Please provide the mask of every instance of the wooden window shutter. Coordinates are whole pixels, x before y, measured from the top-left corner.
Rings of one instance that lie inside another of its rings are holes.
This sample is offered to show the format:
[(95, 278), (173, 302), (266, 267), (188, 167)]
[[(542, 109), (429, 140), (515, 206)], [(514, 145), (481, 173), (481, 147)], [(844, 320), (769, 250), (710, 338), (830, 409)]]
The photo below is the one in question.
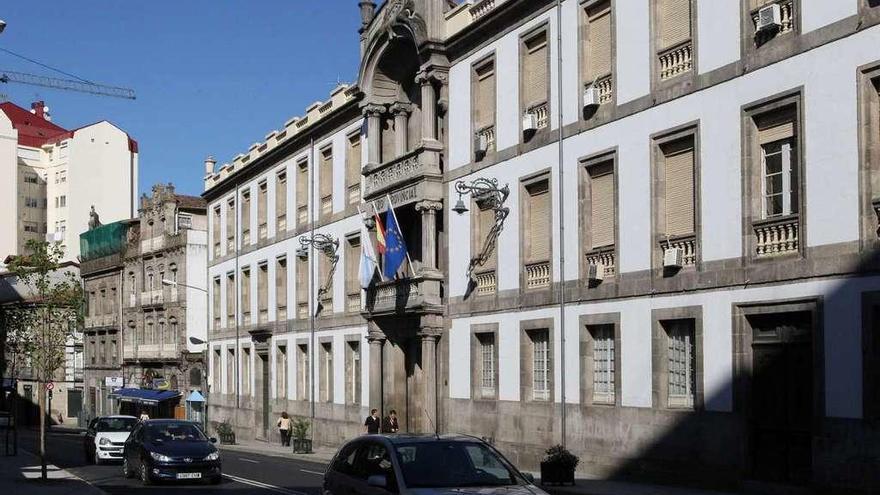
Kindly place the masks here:
[(308, 275), (309, 265), (308, 259), (301, 259), (297, 258), (296, 275), (297, 288), (296, 286), (297, 304), (308, 303), (309, 285), (309, 279)]
[(267, 221), (267, 212), (268, 190), (268, 185), (265, 181), (258, 186), (258, 224), (261, 225), (265, 224)]
[(305, 206), (308, 204), (308, 191), (309, 187), (308, 170), (308, 166), (306, 162), (298, 164), (298, 169), (296, 191), (296, 203), (298, 207)]
[(235, 205), (234, 201), (227, 203), (226, 228), (227, 238), (232, 240), (235, 236), (235, 224), (236, 220), (235, 218), (236, 212)]
[(361, 158), (360, 135), (358, 134), (350, 137), (348, 144), (348, 150), (346, 162), (347, 178), (347, 185), (350, 186), (360, 184), (361, 170)]
[(332, 195), (333, 159), (332, 150), (326, 149), (321, 152), (320, 179), (319, 177), (320, 185), (320, 193), (322, 198)]
[(474, 100), (475, 110), (475, 130), (480, 130), (493, 124), (495, 120), (496, 92), (495, 66), (494, 59), (485, 63), (476, 69), (476, 92)]
[(588, 10), (589, 61), (588, 83), (596, 78), (608, 75), (612, 72), (611, 62), (612, 42), (612, 34), (610, 2), (606, 1)]
[(615, 215), (614, 202), (614, 175), (610, 168), (597, 171), (596, 175), (591, 175), (590, 182), (591, 236), (591, 248), (596, 248), (613, 245), (615, 241), (614, 236), (614, 219)]
[(216, 278), (213, 282), (213, 312), (214, 318), (219, 318), (221, 313), (221, 288), (220, 279)]
[(285, 258), (277, 259), (275, 276), (276, 294), (276, 305), (283, 308), (287, 306), (287, 262)]
[(241, 228), (242, 232), (246, 232), (250, 231), (250, 194), (247, 192), (242, 194), (241, 201), (242, 206), (241, 209)]
[(660, 233), (672, 236), (687, 235), (695, 232), (695, 217), (694, 152), (692, 141), (689, 137), (681, 143), (674, 144), (665, 153), (665, 203), (666, 231)]
[(665, 49), (691, 39), (691, 0), (659, 0), (659, 17), (660, 49)]
[(523, 78), (522, 99), (527, 108), (539, 104), (548, 102), (548, 42), (547, 31), (545, 30), (533, 36), (524, 42), (523, 67)]
[(250, 313), (251, 311), (250, 282), (251, 278), (249, 269), (245, 270), (242, 270), (241, 279), (241, 287), (240, 291), (242, 312), (245, 313)]
[(784, 109), (784, 110), (773, 112), (759, 117), (756, 122), (758, 129), (758, 140), (760, 145), (766, 144), (781, 140), (793, 138), (796, 132), (795, 119), (796, 115), (794, 109)]
[(346, 278), (345, 283), (347, 293), (357, 292), (359, 281), (359, 272), (360, 252), (361, 242), (359, 237), (354, 237), (349, 239), (346, 245), (347, 249), (346, 256)]
[(258, 267), (258, 308), (260, 311), (268, 309), (268, 264), (263, 264)]
[(235, 304), (235, 280), (234, 276), (229, 275), (231, 276), (227, 276), (226, 298), (227, 310), (227, 316), (234, 316)]
[(551, 216), (549, 185), (549, 181), (544, 180), (528, 187), (529, 201), (528, 222), (529, 247), (528, 262), (546, 261), (550, 259), (550, 242)]
[(212, 210), (212, 236), (214, 243), (220, 243), (221, 217), (221, 212), (219, 207)]
[(276, 216), (281, 216), (286, 215), (287, 209), (287, 182), (285, 173), (281, 173), (276, 176), (275, 205), (276, 203)]

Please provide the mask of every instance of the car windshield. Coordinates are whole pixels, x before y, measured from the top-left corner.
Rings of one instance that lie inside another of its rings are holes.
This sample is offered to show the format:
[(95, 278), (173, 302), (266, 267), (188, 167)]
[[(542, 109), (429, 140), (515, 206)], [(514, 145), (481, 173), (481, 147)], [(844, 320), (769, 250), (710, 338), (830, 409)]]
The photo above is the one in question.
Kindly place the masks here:
[(95, 427), (95, 432), (130, 432), (137, 423), (137, 418), (103, 418), (98, 421)]
[(193, 424), (187, 423), (161, 423), (157, 424), (151, 424), (146, 427), (146, 436), (150, 441), (157, 442), (200, 442), (207, 441), (207, 439), (200, 429)]
[(506, 486), (520, 484), (521, 481), (509, 464), (492, 449), (485, 445), (475, 442), (447, 442), (440, 441), (397, 445), (396, 449), (399, 463), (407, 488), (438, 488), (461, 487)]

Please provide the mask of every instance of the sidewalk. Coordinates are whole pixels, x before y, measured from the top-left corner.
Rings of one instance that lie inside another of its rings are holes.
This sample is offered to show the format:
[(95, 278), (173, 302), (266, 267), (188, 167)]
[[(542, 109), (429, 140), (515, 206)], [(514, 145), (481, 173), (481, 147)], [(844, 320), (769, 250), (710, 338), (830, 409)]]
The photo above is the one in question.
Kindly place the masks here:
[(230, 445), (219, 445), (219, 448), (223, 451), (246, 453), (276, 457), (286, 458), (296, 460), (325, 464), (329, 462), (335, 454), (337, 450), (324, 447), (315, 447), (312, 454), (297, 454), (293, 453), (292, 447), (283, 447), (279, 444), (254, 441), (247, 441)]
[(726, 492), (679, 487), (628, 482), (586, 479), (578, 479), (575, 486), (542, 486), (538, 482), (538, 486), (552, 495), (735, 495), (731, 492)]
[(94, 487), (67, 471), (50, 464), (48, 466), (48, 480), (44, 482), (40, 478), (41, 470), (38, 456), (19, 448), (19, 454), (15, 456), (0, 456), (0, 493), (22, 495), (36, 494), (45, 495), (104, 495), (104, 492)]

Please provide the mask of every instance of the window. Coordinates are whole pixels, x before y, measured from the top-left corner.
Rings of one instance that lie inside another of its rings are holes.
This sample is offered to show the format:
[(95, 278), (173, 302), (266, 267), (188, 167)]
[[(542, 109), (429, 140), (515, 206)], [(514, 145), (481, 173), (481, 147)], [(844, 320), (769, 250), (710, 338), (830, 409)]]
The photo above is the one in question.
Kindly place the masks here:
[(664, 202), (665, 222), (665, 229), (662, 233), (666, 237), (675, 237), (685, 235), (691, 235), (695, 232), (694, 163), (694, 153), (693, 140), (688, 138), (662, 146), (664, 164), (663, 168), (665, 189)]
[(309, 350), (307, 344), (298, 344), (297, 368), (298, 384), (298, 400), (309, 400), (310, 396), (309, 379)]
[(309, 194), (309, 168), (307, 160), (302, 160), (297, 165), (296, 203), (297, 207), (297, 226), (302, 227), (308, 224), (309, 220), (308, 216)]
[(251, 348), (246, 346), (242, 348), (241, 373), (241, 393), (246, 396), (251, 394)]
[(242, 325), (251, 325), (251, 311), (252, 307), (251, 292), (251, 275), (249, 267), (246, 267), (241, 270), (241, 301)]
[(251, 216), (251, 209), (250, 192), (246, 190), (241, 193), (241, 226), (242, 244), (250, 244)]
[(189, 229), (193, 228), (192, 227), (192, 215), (183, 213), (179, 213), (177, 220), (177, 230)]
[(235, 327), (235, 298), (236, 294), (235, 281), (235, 277), (234, 273), (228, 273), (226, 280), (226, 298), (227, 328)]
[(359, 265), (361, 253), (361, 240), (359, 235), (353, 235), (346, 238), (345, 253), (345, 279), (346, 301), (346, 311), (351, 312), (360, 312), (361, 308), (361, 290), (359, 278)]
[(551, 280), (550, 259), (551, 211), (551, 202), (549, 186), (549, 180), (546, 176), (524, 184), (525, 197), (522, 205), (523, 209), (522, 213), (524, 244), (523, 248), (525, 268), (525, 288), (530, 289), (549, 287)]
[[(472, 228), (471, 257), (476, 258), (482, 251), (487, 239), (495, 225), (496, 221), (495, 211), (483, 204), (481, 208), (481, 202), (474, 201), (471, 211), (475, 214), (471, 217), (474, 224)], [(495, 294), (497, 289), (497, 244), (496, 244), (483, 264), (475, 267), (474, 276), (476, 287), (475, 291), (477, 296)]]
[(235, 228), (236, 222), (235, 199), (230, 199), (227, 204), (226, 226), (227, 240), (227, 254), (234, 252), (236, 250), (235, 245)]
[(346, 180), (348, 195), (348, 205), (358, 205), (361, 199), (361, 180), (362, 160), (361, 137), (359, 132), (349, 136), (347, 142), (346, 173)]
[(276, 175), (275, 196), (276, 224), (276, 237), (287, 230), (287, 175), (286, 171), (281, 171)]
[(535, 130), (549, 127), (549, 66), (548, 33), (546, 26), (538, 32), (531, 34), (523, 40), (521, 48), (521, 104), (523, 109), (522, 113), (528, 118), (533, 119)]
[(332, 262), (326, 255), (319, 255), (318, 260), (318, 279), (315, 286), (321, 289), (326, 289), (326, 291), (320, 294), (321, 316), (328, 316), (332, 314), (333, 310), (333, 281), (330, 272)]
[(212, 210), (212, 230), (213, 252), (215, 258), (220, 257), (221, 221), (221, 210), (219, 206)]
[(268, 185), (266, 181), (261, 181), (258, 186), (258, 201), (257, 205), (258, 221), (258, 232), (260, 240), (266, 239), (268, 234), (268, 219), (267, 215)]
[(475, 64), (473, 71), (473, 93), (472, 101), (473, 111), (472, 122), (474, 137), (476, 159), (480, 159), (483, 154), (495, 151), (496, 93), (495, 59), (492, 57)]
[(157, 343), (157, 340), (155, 332), (154, 323), (153, 319), (147, 319), (146, 322), (144, 343), (148, 345), (152, 345)]
[(694, 54), (692, 35), (692, 13), (691, 0), (655, 0), (655, 20), (657, 55), (660, 81), (670, 80), (681, 75), (691, 73), (694, 65)]
[(286, 257), (279, 257), (276, 261), (275, 281), (276, 297), (276, 321), (287, 321), (287, 261)]
[(333, 189), (333, 155), (332, 146), (320, 151), (319, 183), (320, 189), (320, 214), (323, 219), (332, 214), (333, 206), (333, 201), (332, 197)]
[(227, 347), (226, 374), (226, 394), (236, 394), (236, 389), (235, 371), (236, 365), (236, 353), (233, 347)]
[(551, 372), (550, 362), (551, 358), (549, 343), (549, 330), (544, 329), (529, 332), (532, 348), (532, 399), (538, 401), (545, 401), (550, 400)]
[(212, 390), (217, 392), (221, 392), (221, 363), (221, 348), (218, 346), (214, 348), (212, 359), (213, 357), (212, 368)]
[(24, 222), (24, 232), (38, 234), (39, 232), (39, 224), (35, 222), (26, 222), (28, 221)]
[(612, 13), (610, 0), (602, 0), (587, 5), (583, 10), (581, 40), (581, 78), (584, 89), (597, 88), (599, 95), (599, 103), (606, 103), (612, 100), (613, 94), (612, 65), (613, 55)]
[(600, 158), (598, 162), (587, 163), (583, 170), (584, 183), (581, 188), (584, 199), (582, 214), (585, 219), (583, 236), (584, 250), (584, 262), (587, 266), (594, 265), (603, 272), (596, 274), (605, 277), (614, 275), (616, 254), (615, 250), (616, 240), (616, 201), (615, 162), (613, 157), (610, 159)]
[(615, 400), (615, 356), (614, 325), (598, 325), (591, 330), (592, 339), (593, 381), (593, 403), (614, 404)]
[[(861, 215), (862, 239), (880, 239), (880, 176), (880, 156), (870, 150), (880, 150), (880, 64), (874, 64), (860, 73), (860, 106), (859, 113), (860, 131), (859, 142), (861, 146), (860, 161), (860, 171), (863, 183), (861, 200), (863, 214)], [(880, 0), (877, 1), (880, 6)]]
[(258, 299), (259, 323), (266, 323), (268, 320), (268, 263), (263, 262), (258, 265), (258, 278), (257, 282), (258, 288)]
[(297, 310), (297, 318), (302, 319), (308, 318), (309, 314), (309, 263), (308, 258), (303, 259), (298, 257), (296, 264), (296, 288)]
[(25, 206), (29, 208), (38, 208), (39, 206), (39, 202), (37, 198), (27, 197), (25, 197)]
[(27, 184), (38, 184), (38, 177), (36, 174), (30, 173), (26, 173), (24, 176), (24, 182)]
[(479, 373), (479, 398), (488, 399), (493, 399), (497, 397), (497, 353), (495, 337), (495, 333), (486, 332), (476, 334), (476, 338), (478, 343)]
[(216, 277), (213, 279), (212, 290), (212, 309), (213, 313), (214, 329), (220, 329), (221, 307), (221, 282), (220, 277)]
[(58, 204), (55, 206), (59, 206), (63, 208), (67, 206), (66, 203), (66, 195), (63, 195), (56, 199)]
[(320, 392), (320, 400), (323, 402), (333, 402), (333, 362), (332, 343), (326, 342), (321, 344), (321, 349)]
[(288, 360), (287, 347), (286, 343), (279, 343), (276, 348), (276, 368), (275, 372), (276, 390), (276, 399), (286, 399), (288, 392), (287, 382), (288, 370)]
[(67, 177), (66, 170), (63, 170), (59, 172), (59, 179), (60, 183), (66, 183), (67, 181)]
[(361, 378), (361, 348), (359, 340), (349, 340), (347, 344), (346, 381), (346, 402), (349, 404), (360, 404), (362, 391)]
[(761, 149), (762, 175), (762, 219), (798, 214), (798, 197), (797, 148), (795, 138), (794, 115), (790, 110), (758, 119), (758, 138)]
[(695, 340), (693, 320), (677, 320), (662, 323), (667, 333), (667, 369), (668, 391), (668, 408), (690, 408), (694, 406), (696, 374), (695, 349)]

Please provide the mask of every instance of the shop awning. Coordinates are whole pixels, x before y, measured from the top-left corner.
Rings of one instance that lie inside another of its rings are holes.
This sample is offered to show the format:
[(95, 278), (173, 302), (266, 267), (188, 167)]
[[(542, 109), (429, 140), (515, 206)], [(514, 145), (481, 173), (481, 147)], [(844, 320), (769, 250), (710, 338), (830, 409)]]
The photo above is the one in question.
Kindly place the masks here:
[(197, 391), (192, 391), (190, 395), (187, 397), (186, 402), (206, 402), (206, 400), (202, 394)]
[(139, 403), (149, 405), (156, 405), (164, 401), (178, 399), (181, 395), (178, 391), (165, 391), (145, 389), (122, 388), (116, 390), (110, 394), (110, 397), (115, 398), (123, 402), (128, 402)]

